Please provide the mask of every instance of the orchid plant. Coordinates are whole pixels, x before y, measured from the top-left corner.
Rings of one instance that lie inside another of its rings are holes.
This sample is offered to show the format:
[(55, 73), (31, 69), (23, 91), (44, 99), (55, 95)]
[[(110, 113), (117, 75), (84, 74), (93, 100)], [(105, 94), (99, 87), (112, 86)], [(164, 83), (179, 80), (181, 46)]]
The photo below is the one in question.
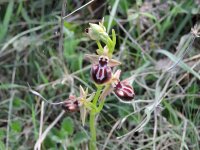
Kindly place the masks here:
[(112, 39), (108, 34), (104, 26), (104, 22), (102, 18), (102, 21), (97, 24), (89, 23), (90, 27), (85, 30), (86, 34), (88, 35), (91, 40), (95, 40), (97, 44), (98, 48), (96, 51), (97, 55), (95, 54), (86, 54), (85, 59), (90, 61), (92, 64), (90, 73), (92, 81), (96, 86), (97, 90), (93, 93), (89, 93), (87, 88), (85, 91), (81, 85), (80, 88), (80, 95), (77, 97), (73, 95), (69, 96), (69, 98), (65, 101), (64, 105), (64, 109), (68, 111), (73, 112), (79, 109), (82, 122), (82, 125), (84, 125), (88, 114), (90, 115), (89, 121), (91, 138), (89, 146), (90, 150), (94, 150), (97, 149), (96, 144), (96, 135), (95, 118), (98, 113), (100, 113), (104, 105), (107, 96), (112, 93), (122, 102), (126, 103), (130, 103), (133, 101), (135, 94), (133, 89), (131, 85), (127, 80), (120, 81), (120, 75), (122, 71), (118, 70), (114, 73), (112, 72), (112, 68), (122, 64), (118, 61), (112, 58), (113, 53), (115, 48), (116, 40), (116, 35), (114, 30), (112, 30)]

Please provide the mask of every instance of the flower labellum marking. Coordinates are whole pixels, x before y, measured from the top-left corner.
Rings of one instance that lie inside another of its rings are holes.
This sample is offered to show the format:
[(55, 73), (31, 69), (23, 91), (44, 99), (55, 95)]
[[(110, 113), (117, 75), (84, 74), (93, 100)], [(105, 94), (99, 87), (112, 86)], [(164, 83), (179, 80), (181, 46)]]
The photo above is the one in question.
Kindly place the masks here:
[(99, 59), (98, 64), (94, 64), (91, 69), (91, 72), (92, 78), (95, 82), (95, 83), (99, 84), (103, 84), (107, 82), (111, 79), (112, 74), (111, 69), (108, 65), (108, 63), (109, 59), (105, 56), (100, 56)]
[(122, 82), (118, 82), (114, 89), (115, 94), (124, 102), (128, 102), (134, 99), (135, 94), (133, 88), (129, 85), (125, 84)]

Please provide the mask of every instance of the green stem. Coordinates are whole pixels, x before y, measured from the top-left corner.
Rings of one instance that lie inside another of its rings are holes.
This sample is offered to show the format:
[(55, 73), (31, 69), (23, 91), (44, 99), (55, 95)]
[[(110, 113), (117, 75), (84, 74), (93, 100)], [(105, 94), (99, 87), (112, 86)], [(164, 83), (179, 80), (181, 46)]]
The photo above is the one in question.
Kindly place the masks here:
[(104, 105), (105, 101), (106, 100), (101, 100), (101, 101), (98, 107), (97, 108), (97, 113), (99, 113), (102, 109)]
[(91, 111), (90, 114), (90, 132), (91, 136), (90, 143), (90, 150), (96, 150), (96, 132), (95, 123), (95, 119), (96, 113), (93, 111)]
[[(91, 136), (90, 143), (90, 150), (96, 150), (96, 130), (95, 123), (95, 119), (97, 112), (95, 109), (92, 109), (90, 113), (90, 132)], [(97, 102), (100, 95), (101, 94), (102, 86), (97, 86), (97, 91), (94, 98), (93, 102), (92, 102), (94, 105), (95, 107), (97, 104)]]
[(101, 93), (102, 87), (104, 86), (97, 86), (97, 91), (94, 98), (93, 103), (95, 106), (96, 106), (98, 99)]
[(103, 48), (100, 42), (98, 41), (95, 42), (97, 43), (99, 50), (101, 50), (103, 53)]

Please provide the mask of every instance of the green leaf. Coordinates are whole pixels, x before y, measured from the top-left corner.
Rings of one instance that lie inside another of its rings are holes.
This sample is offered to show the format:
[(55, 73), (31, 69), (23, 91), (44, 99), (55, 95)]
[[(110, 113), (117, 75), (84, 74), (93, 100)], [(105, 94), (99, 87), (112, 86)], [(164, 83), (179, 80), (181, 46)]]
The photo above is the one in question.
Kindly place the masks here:
[(89, 138), (86, 134), (86, 133), (82, 131), (83, 132), (77, 132), (79, 133), (75, 134), (73, 139), (74, 145), (77, 145), (87, 141)]
[(65, 118), (62, 122), (61, 127), (62, 125), (62, 130), (63, 128), (65, 132), (66, 131), (69, 135), (72, 135), (74, 131), (74, 124), (73, 120), (69, 117)]
[(45, 147), (45, 149), (51, 150), (49, 149), (52, 148), (56, 149), (56, 143), (52, 140), (51, 136), (47, 136), (44, 141), (43, 144)]
[(13, 106), (16, 107), (20, 107), (22, 105), (21, 100), (20, 98), (16, 97), (13, 102)]
[(4, 84), (0, 84), (0, 90), (7, 90), (13, 88), (21, 88), (26, 89), (27, 87), (20, 85), (16, 84), (12, 84), (4, 83), (6, 84), (2, 83)]
[(22, 126), (20, 121), (13, 121), (11, 125), (11, 129), (14, 131), (19, 132), (22, 130)]
[(129, 2), (126, 0), (121, 0), (119, 3), (119, 10), (118, 8), (119, 12), (121, 12), (122, 14), (126, 14), (128, 10), (128, 8)]
[(169, 114), (168, 117), (171, 123), (176, 124), (174, 125), (179, 125), (180, 123), (178, 119), (177, 115), (175, 111), (169, 103), (165, 100), (164, 99), (163, 104), (164, 104), (166, 109), (167, 109)]
[(112, 8), (111, 12), (108, 23), (107, 32), (108, 34), (109, 32), (110, 31), (112, 22), (116, 13), (119, 2), (119, 0), (116, 0), (113, 7)]
[(121, 118), (122, 118), (128, 115), (131, 111), (130, 109), (132, 108), (128, 105), (122, 104), (120, 102), (120, 106), (118, 108), (118, 112)]
[(75, 49), (76, 51), (76, 48), (80, 41), (80, 39), (68, 38), (70, 39), (65, 40), (64, 43), (64, 56), (66, 60), (69, 65), (70, 70), (73, 72), (78, 70), (82, 68), (83, 55), (82, 54), (78, 55), (77, 56)]
[(156, 15), (155, 17), (153, 14), (144, 12), (140, 12), (140, 16), (141, 15), (145, 16), (153, 20), (157, 21)]
[(1, 25), (0, 32), (1, 30), (0, 34), (1, 32), (0, 37), (0, 41), (3, 39), (7, 32), (9, 26), (9, 22), (10, 22), (13, 10), (14, 2), (15, 1), (11, 0), (10, 1), (6, 10), (5, 16), (4, 17), (3, 24), (0, 24)]
[(59, 130), (56, 128), (52, 128), (52, 131), (50, 136), (52, 140), (58, 143), (61, 143), (61, 139), (62, 140), (67, 138), (67, 133), (62, 127), (61, 130)]

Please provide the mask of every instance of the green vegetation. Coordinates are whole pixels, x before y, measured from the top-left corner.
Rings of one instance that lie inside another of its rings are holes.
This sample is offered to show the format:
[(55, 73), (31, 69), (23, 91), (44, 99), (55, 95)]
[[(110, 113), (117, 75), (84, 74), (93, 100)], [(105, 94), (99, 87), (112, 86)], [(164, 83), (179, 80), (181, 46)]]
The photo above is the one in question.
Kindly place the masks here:
[[(178, 149), (199, 150), (200, 144), (200, 73), (200, 50), (199, 33), (200, 5), (198, 0), (159, 0), (150, 2), (146, 0), (104, 0), (91, 2), (70, 0), (57, 1), (37, 0), (32, 1), (20, 0), (0, 0), (0, 7), (0, 123), (0, 150), (12, 149), (28, 150), (36, 147), (43, 150), (66, 150), (87, 149), (90, 140), (89, 119), (86, 119), (85, 126), (81, 123), (79, 111), (73, 112), (64, 112), (61, 104), (73, 94), (78, 96), (80, 84), (85, 90), (87, 86), (90, 94), (97, 90), (90, 77), (90, 63), (84, 59), (84, 54), (94, 54), (98, 46), (85, 33), (85, 28), (89, 27), (89, 23), (99, 23), (104, 16), (104, 24), (111, 38), (113, 28), (117, 37), (113, 58), (123, 63), (113, 70), (122, 69), (121, 81), (129, 76), (136, 95), (132, 104), (121, 103), (113, 94), (107, 97), (103, 108), (96, 118), (97, 149), (136, 149), (141, 150), (156, 149), (165, 149), (174, 150)], [(77, 12), (67, 15), (76, 10)]]

